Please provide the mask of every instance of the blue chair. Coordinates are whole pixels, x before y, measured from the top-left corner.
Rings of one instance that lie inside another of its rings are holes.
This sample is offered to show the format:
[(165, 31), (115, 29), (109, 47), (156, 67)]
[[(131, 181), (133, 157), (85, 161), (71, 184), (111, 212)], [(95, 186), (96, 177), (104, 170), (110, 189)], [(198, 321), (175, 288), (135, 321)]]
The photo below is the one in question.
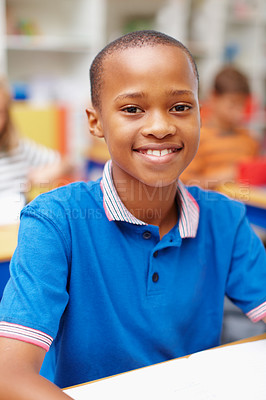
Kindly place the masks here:
[(5, 287), (8, 280), (10, 276), (9, 269), (9, 261), (3, 261), (5, 262), (0, 262), (0, 300), (1, 300), (3, 293)]

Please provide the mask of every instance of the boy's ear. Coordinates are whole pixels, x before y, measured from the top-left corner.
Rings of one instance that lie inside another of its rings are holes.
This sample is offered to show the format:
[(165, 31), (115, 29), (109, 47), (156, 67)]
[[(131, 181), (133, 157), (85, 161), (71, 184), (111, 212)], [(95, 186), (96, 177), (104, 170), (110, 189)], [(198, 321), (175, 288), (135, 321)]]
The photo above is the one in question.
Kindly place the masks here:
[(94, 136), (101, 138), (103, 138), (104, 137), (102, 127), (100, 120), (98, 111), (93, 108), (88, 108), (87, 107), (86, 112), (88, 119), (90, 133)]

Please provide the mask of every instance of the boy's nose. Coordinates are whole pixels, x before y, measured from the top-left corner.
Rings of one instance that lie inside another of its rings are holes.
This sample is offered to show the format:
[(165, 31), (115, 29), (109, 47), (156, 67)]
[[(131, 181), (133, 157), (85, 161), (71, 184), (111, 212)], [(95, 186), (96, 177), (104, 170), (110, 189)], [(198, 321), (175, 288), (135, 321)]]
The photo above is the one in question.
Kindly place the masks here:
[(176, 131), (176, 127), (172, 124), (170, 122), (167, 117), (158, 113), (154, 114), (156, 115), (151, 115), (146, 119), (145, 124), (142, 129), (142, 134), (145, 136), (153, 136), (159, 139), (163, 139), (165, 137), (169, 135), (174, 135)]

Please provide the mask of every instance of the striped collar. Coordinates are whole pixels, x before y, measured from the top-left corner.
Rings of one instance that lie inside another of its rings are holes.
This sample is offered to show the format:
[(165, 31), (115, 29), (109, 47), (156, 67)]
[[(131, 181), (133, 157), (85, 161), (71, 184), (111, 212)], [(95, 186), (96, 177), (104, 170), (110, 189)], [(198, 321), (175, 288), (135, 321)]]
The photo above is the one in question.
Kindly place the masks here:
[[(138, 225), (146, 225), (148, 224), (138, 219), (128, 211), (122, 202), (116, 190), (112, 177), (112, 163), (110, 159), (105, 165), (103, 173), (103, 177), (101, 183), (101, 188), (103, 192), (103, 203), (106, 215), (109, 221), (122, 221)], [(196, 236), (199, 219), (199, 208), (198, 204), (182, 183), (178, 180), (177, 191), (180, 198), (181, 206), (181, 210), (179, 222), (179, 230), (181, 238), (192, 238)]]

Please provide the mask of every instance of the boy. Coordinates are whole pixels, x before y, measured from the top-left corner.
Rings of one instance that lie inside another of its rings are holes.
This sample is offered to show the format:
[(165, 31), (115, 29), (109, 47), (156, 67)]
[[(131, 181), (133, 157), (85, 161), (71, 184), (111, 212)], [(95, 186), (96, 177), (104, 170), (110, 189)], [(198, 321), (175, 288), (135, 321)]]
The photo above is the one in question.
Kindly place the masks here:
[(259, 154), (259, 146), (252, 134), (244, 125), (245, 112), (250, 96), (250, 89), (248, 79), (243, 73), (233, 66), (226, 66), (217, 73), (214, 79), (213, 85), (207, 105), (207, 112), (202, 124), (200, 145), (196, 157), (181, 177), (182, 182), (189, 184), (197, 184), (206, 189), (215, 189), (228, 182), (235, 182), (238, 174), (238, 167), (239, 163), (244, 162), (253, 158)]
[(93, 135), (105, 138), (112, 160), (105, 167), (103, 179), (96, 182), (73, 184), (41, 196), (23, 210), (18, 245), (11, 265), (12, 277), (6, 289), (1, 306), (2, 329), (0, 379), (0, 399), (68, 399), (56, 386), (38, 375), (45, 353), (53, 342), (56, 358), (55, 383), (62, 388), (202, 350), (219, 344), (225, 290), (254, 321), (266, 316), (266, 260), (263, 246), (248, 225), (243, 206), (217, 194), (204, 192), (198, 188), (186, 189), (177, 178), (193, 158), (198, 147), (200, 124), (197, 69), (192, 57), (187, 49), (175, 39), (154, 31), (141, 31), (126, 35), (109, 44), (95, 59), (91, 68), (92, 99), (93, 109), (87, 110), (90, 131)]

